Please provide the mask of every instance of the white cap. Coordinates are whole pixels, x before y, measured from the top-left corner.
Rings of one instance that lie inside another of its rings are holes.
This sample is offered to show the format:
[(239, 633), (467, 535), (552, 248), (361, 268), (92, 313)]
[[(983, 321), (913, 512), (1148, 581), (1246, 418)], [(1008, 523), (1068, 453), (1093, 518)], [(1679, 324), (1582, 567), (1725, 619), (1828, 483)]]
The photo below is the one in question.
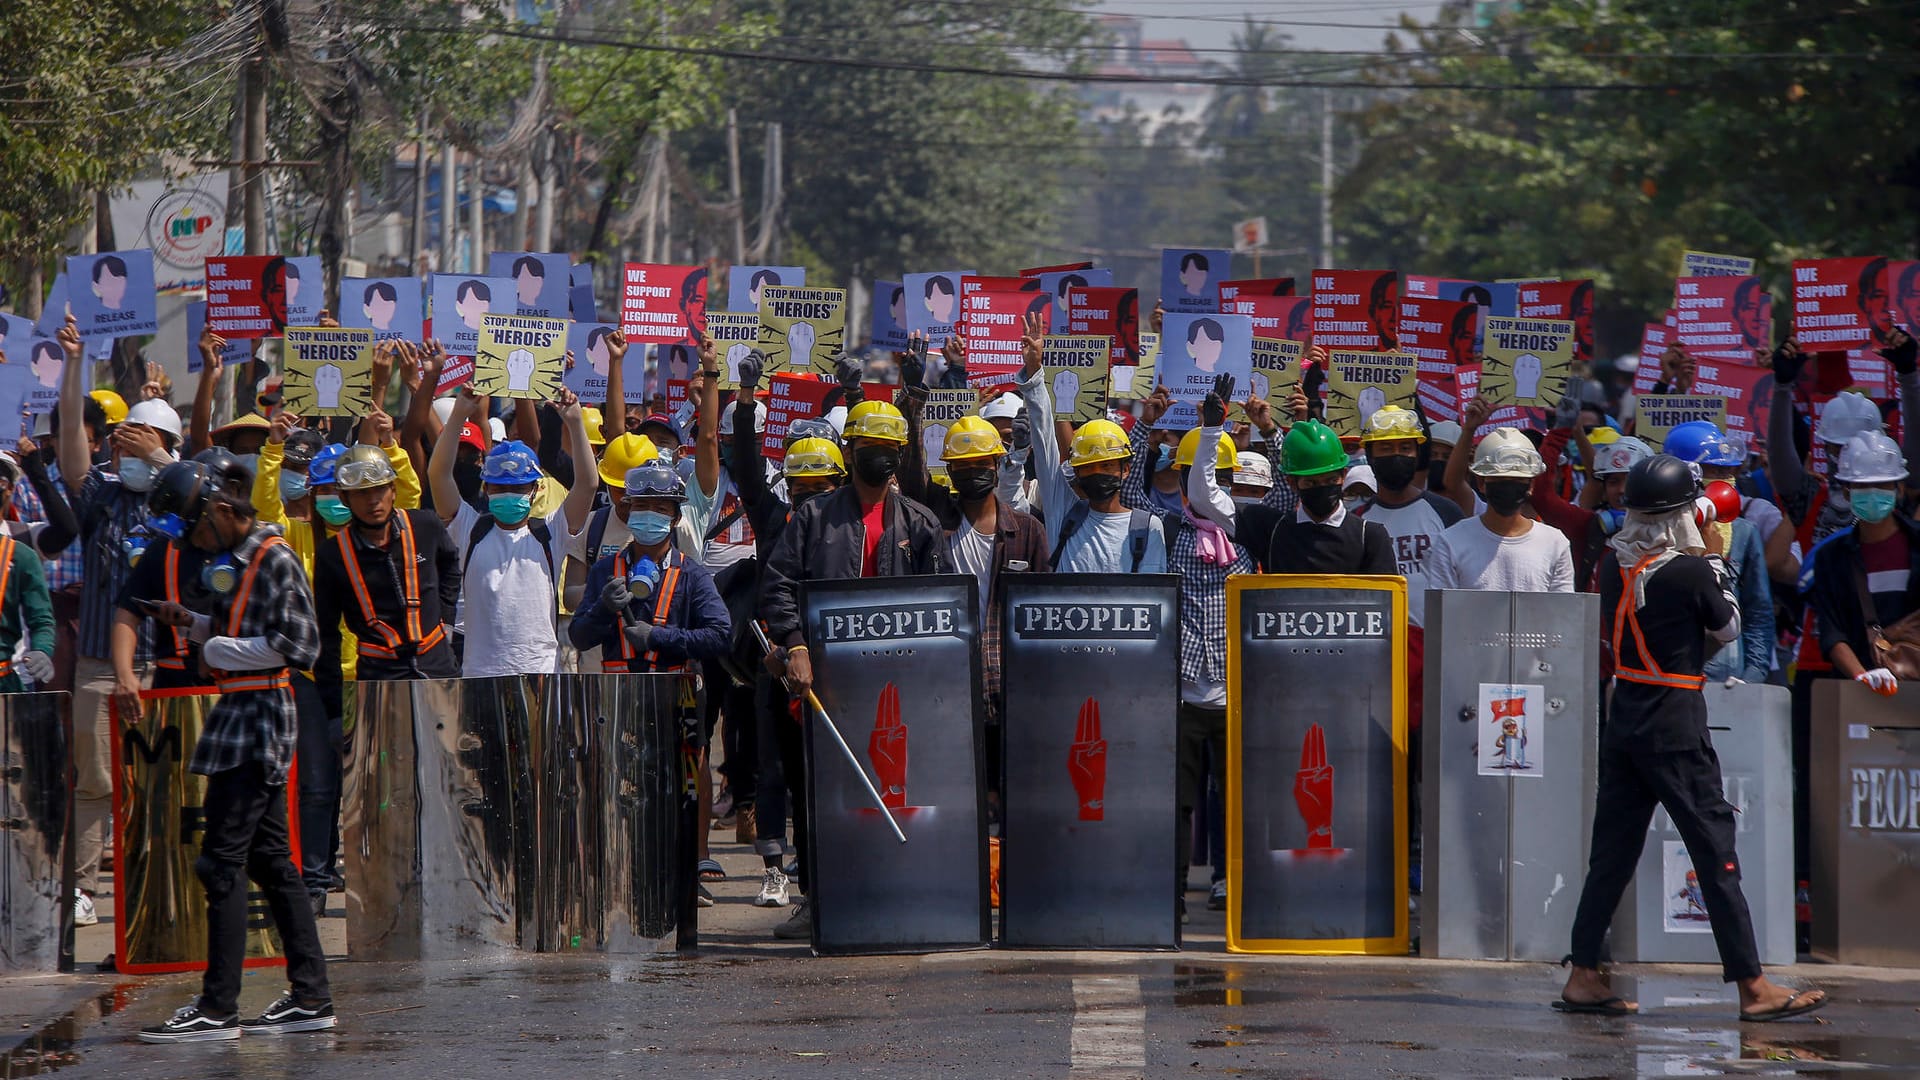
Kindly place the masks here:
[(455, 403), (453, 397), (442, 397), (432, 401), (431, 408), (439, 423), (443, 426), (450, 422)]
[(1429, 442), (1450, 445), (1457, 445), (1462, 433), (1462, 429), (1459, 423), (1451, 421), (1439, 421), (1430, 425), (1428, 434)]
[(1857, 392), (1843, 391), (1828, 402), (1822, 412), (1818, 423), (1816, 437), (1821, 443), (1847, 445), (1858, 435), (1880, 431), (1883, 425), (1880, 410), (1869, 397)]
[(1275, 486), (1270, 462), (1264, 454), (1252, 453), (1240, 453), (1237, 458), (1237, 465), (1233, 472), (1232, 483), (1236, 485), (1245, 485), (1269, 489)]
[(1843, 483), (1869, 484), (1899, 482), (1906, 480), (1907, 471), (1901, 448), (1888, 436), (1876, 430), (1854, 436), (1840, 453), (1836, 478)]
[(164, 402), (156, 399), (149, 399), (138, 402), (130, 408), (123, 423), (148, 426), (169, 434), (177, 444), (182, 436), (182, 428), (178, 413)]
[(1366, 464), (1351, 466), (1346, 472), (1343, 489), (1358, 485), (1377, 494), (1378, 488), (1374, 472), (1371, 466)]
[(508, 437), (507, 430), (502, 420), (496, 416), (488, 419), (491, 442), (498, 443), (506, 441)]
[(1024, 407), (1022, 400), (1015, 393), (1004, 393), (994, 399), (981, 408), (979, 412), (980, 417), (989, 421), (1001, 418), (1011, 419), (1020, 416)]
[(1513, 427), (1502, 427), (1496, 429), (1483, 439), (1476, 448), (1471, 468), (1473, 474), (1482, 478), (1531, 479), (1545, 471), (1543, 459), (1524, 433)]
[[(718, 434), (723, 437), (730, 436), (734, 433), (734, 419), (738, 402), (734, 401), (728, 403), (723, 410), (718, 426)], [(754, 416), (755, 422), (754, 427), (757, 434), (765, 431), (765, 425), (766, 409), (762, 408), (756, 410)]]

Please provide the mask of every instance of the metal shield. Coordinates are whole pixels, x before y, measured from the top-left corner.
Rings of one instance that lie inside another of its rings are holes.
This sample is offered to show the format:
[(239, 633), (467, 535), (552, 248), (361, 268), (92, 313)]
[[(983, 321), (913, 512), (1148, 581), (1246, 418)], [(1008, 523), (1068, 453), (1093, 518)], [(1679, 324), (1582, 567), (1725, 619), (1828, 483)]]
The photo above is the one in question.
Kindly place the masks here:
[(594, 811), (579, 840), (564, 845), (565, 850), (581, 850), (582, 864), (593, 867), (598, 880), (585, 894), (597, 898), (599, 923), (596, 947), (609, 952), (651, 952), (669, 948), (677, 927), (680, 900), (674, 888), (694, 854), (681, 830), (679, 741), (674, 708), (686, 677), (672, 674), (558, 676), (547, 713), (552, 723), (577, 729), (591, 775)]
[(54, 972), (60, 961), (63, 914), (73, 907), (63, 873), (67, 842), (72, 763), (65, 723), (70, 695), (62, 693), (0, 695), (0, 972)]
[(899, 844), (816, 714), (807, 720), (807, 745), (813, 941), (816, 953), (907, 952), (983, 946), (991, 937), (981, 772), (982, 726), (975, 578), (947, 575), (808, 582), (804, 602), (818, 697), (887, 801), (908, 842)]
[(1908, 681), (1894, 698), (1882, 697), (1849, 680), (1833, 679), (1814, 683), (1811, 743), (1811, 951), (1817, 959), (1843, 963), (1920, 968), (1920, 921), (1913, 917), (1914, 899), (1920, 895), (1920, 708), (1915, 708), (1919, 691)]
[(1009, 946), (1048, 948), (1172, 948), (1178, 945), (1177, 914), (1163, 877), (1142, 869), (1172, 866), (1176, 842), (1175, 788), (1179, 647), (1177, 575), (1015, 575), (1005, 577), (1002, 660), (1005, 698), (1001, 867), (1001, 942)]
[(1406, 591), (1400, 578), (1308, 575), (1246, 575), (1228, 581), (1228, 946), (1231, 951), (1261, 952), (1405, 954), (1408, 940), (1404, 758), (1406, 731)]

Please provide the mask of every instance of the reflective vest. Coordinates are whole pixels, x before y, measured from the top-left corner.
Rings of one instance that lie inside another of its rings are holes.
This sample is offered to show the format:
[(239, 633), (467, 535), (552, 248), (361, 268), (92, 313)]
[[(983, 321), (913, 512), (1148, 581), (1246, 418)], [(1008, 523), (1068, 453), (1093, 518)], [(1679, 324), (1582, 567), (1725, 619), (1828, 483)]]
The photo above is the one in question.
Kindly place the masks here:
[(378, 616), (358, 560), (350, 528), (342, 528), (336, 534), (343, 564), (368, 632), (381, 638), (379, 642), (371, 641), (368, 635), (361, 635), (357, 643), (358, 655), (390, 660), (399, 659), (399, 649), (409, 645), (415, 646), (415, 656), (431, 651), (445, 636), (444, 624), (437, 622), (423, 633), (421, 622), (421, 597), (416, 546), (409, 516), (401, 509), (394, 512), (400, 548), (401, 584), (405, 629), (404, 636)]
[[(263, 540), (244, 571), (234, 600), (231, 606), (227, 634), (232, 637), (240, 636), (245, 612), (260, 565), (264, 562), (263, 554), (273, 546), (286, 546), (286, 541), (281, 536), (269, 536)], [(291, 690), (290, 671), (284, 666), (276, 670), (249, 672), (216, 680), (216, 688), (222, 694), (283, 690)]]
[[(167, 541), (164, 559), (163, 587), (165, 600), (175, 604), (182, 604), (179, 578), (180, 548), (176, 541)], [(174, 656), (156, 660), (157, 667), (181, 671), (186, 671), (190, 645), (186, 631), (181, 627), (166, 626), (174, 641)]]
[[(1612, 639), (1612, 647), (1616, 662), (1615, 678), (1641, 684), (1700, 691), (1706, 682), (1703, 675), (1670, 674), (1663, 671), (1649, 652), (1637, 618), (1637, 609), (1635, 604), (1637, 580), (1650, 562), (1659, 557), (1658, 553), (1643, 558), (1630, 570), (1622, 569), (1622, 594), (1617, 604)], [(1629, 664), (1621, 649), (1623, 632), (1630, 628), (1642, 667)]]
[[(650, 650), (644, 655), (642, 665), (636, 667), (633, 660), (637, 654), (624, 632), (615, 632), (619, 657), (611, 659), (603, 657), (602, 670), (609, 673), (626, 673), (634, 671), (684, 671), (688, 666), (683, 664), (662, 668), (657, 666), (657, 654)], [(657, 627), (665, 624), (670, 614), (671, 604), (681, 576), (685, 555), (676, 550), (670, 549), (655, 602), (652, 623)], [(614, 556), (613, 573), (618, 579), (628, 577), (627, 549), (623, 549)], [(618, 613), (616, 619), (616, 631), (619, 627)]]
[[(4, 602), (10, 582), (17, 542), (10, 535), (0, 530), (0, 611), (4, 611)], [(4, 677), (13, 671), (13, 661), (9, 658), (0, 659), (0, 677)]]

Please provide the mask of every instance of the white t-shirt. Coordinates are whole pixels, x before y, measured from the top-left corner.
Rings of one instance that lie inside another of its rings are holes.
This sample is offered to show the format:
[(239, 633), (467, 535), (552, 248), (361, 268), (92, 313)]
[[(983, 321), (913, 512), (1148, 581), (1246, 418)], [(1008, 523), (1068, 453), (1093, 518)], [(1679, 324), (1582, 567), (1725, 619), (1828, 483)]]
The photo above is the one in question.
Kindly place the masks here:
[(1406, 578), (1409, 622), (1415, 626), (1422, 626), (1424, 615), (1424, 592), (1429, 586), (1429, 568), (1432, 552), (1440, 536), (1450, 526), (1429, 497), (1422, 495), (1409, 504), (1398, 507), (1388, 507), (1377, 502), (1367, 508), (1363, 515), (1365, 520), (1381, 524), (1391, 536), (1399, 574)]
[(975, 532), (970, 520), (963, 518), (960, 529), (951, 534), (948, 539), (949, 555), (960, 573), (976, 576), (980, 607), (976, 610), (984, 613), (989, 600), (989, 586), (993, 564), (994, 537)]
[[(1085, 523), (1062, 543), (1063, 552), (1058, 569), (1061, 573), (1124, 573), (1132, 570), (1132, 552), (1128, 534), (1133, 511), (1124, 509), (1112, 514), (1089, 510)], [(1150, 574), (1166, 573), (1167, 553), (1159, 518), (1149, 515), (1146, 546), (1138, 572)]]
[[(691, 521), (703, 546), (700, 560), (709, 570), (716, 571), (753, 556), (756, 552), (756, 538), (744, 506), (740, 501), (736, 486), (724, 467), (720, 473), (716, 493), (712, 498), (705, 494), (697, 480), (688, 483), (685, 519)], [(712, 541), (705, 541), (706, 533), (737, 506), (741, 513)]]
[(1502, 537), (1489, 530), (1478, 516), (1457, 523), (1442, 533), (1428, 564), (1428, 588), (1528, 592), (1574, 592), (1574, 572), (1569, 542), (1561, 531), (1537, 521), (1523, 536)]
[(564, 509), (545, 518), (552, 540), (554, 564), (550, 564), (530, 526), (514, 529), (492, 527), (468, 560), (466, 546), (481, 516), (469, 503), (462, 502), (449, 529), (467, 572), (462, 584), (461, 616), (465, 635), (463, 675), (469, 678), (552, 673), (558, 670), (555, 582), (569, 534)]

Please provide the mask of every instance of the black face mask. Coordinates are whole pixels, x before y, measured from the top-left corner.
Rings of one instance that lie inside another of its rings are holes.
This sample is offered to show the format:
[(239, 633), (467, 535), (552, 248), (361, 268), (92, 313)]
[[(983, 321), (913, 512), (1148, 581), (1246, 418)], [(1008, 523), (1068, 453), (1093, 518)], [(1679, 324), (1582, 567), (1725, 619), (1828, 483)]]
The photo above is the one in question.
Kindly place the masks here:
[(1329, 517), (1341, 503), (1342, 489), (1339, 485), (1328, 484), (1299, 490), (1300, 501), (1310, 516), (1317, 520)]
[(1531, 482), (1523, 480), (1491, 480), (1484, 485), (1484, 496), (1489, 508), (1498, 514), (1505, 516), (1517, 514), (1530, 494)]
[(1430, 462), (1428, 473), (1428, 490), (1438, 491), (1445, 487), (1444, 477), (1447, 463), (1443, 460)]
[(1118, 493), (1123, 482), (1121, 477), (1104, 473), (1091, 473), (1079, 477), (1077, 481), (1081, 490), (1091, 502), (1102, 502), (1112, 497)]
[(1417, 458), (1411, 455), (1380, 456), (1372, 460), (1372, 467), (1382, 492), (1404, 490), (1412, 482), (1418, 471)]
[(997, 474), (992, 470), (974, 470), (950, 472), (950, 479), (957, 494), (965, 501), (977, 501), (985, 498), (994, 491), (997, 481)]
[(453, 477), (463, 501), (472, 502), (479, 496), (482, 488), (482, 471), (479, 464), (457, 464), (453, 468)]
[(890, 446), (864, 446), (854, 452), (854, 470), (861, 480), (872, 486), (885, 485), (896, 473), (900, 458), (899, 450)]

